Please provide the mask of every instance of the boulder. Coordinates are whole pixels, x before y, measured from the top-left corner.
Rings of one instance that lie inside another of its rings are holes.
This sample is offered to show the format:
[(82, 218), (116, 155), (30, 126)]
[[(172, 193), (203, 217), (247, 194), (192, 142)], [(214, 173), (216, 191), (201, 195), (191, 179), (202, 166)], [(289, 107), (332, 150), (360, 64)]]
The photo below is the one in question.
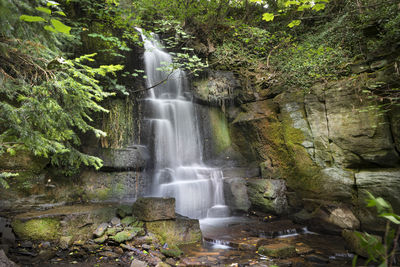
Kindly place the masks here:
[(223, 180), (224, 186), (224, 193), (226, 205), (228, 205), (232, 210), (236, 211), (247, 212), (249, 209), (251, 204), (248, 197), (247, 192), (246, 181), (242, 178), (229, 178)]
[(277, 244), (271, 244), (262, 246), (258, 248), (258, 252), (263, 255), (276, 258), (287, 258), (294, 257), (297, 255), (295, 247), (291, 245), (283, 243), (279, 243)]
[(12, 229), (11, 222), (9, 219), (2, 217), (0, 217), (0, 244), (9, 246), (13, 246), (15, 242), (15, 236)]
[(148, 197), (146, 198), (140, 198), (133, 204), (133, 208), (132, 213), (140, 220), (150, 222), (154, 221), (172, 219), (176, 218), (175, 213), (175, 198), (164, 198)]
[(285, 194), (286, 188), (285, 181), (280, 179), (249, 179), (247, 185), (248, 193), (250, 202), (253, 207), (262, 211), (267, 212), (271, 212), (277, 214), (281, 214), (287, 212), (287, 202)]
[(173, 245), (189, 243), (194, 243), (202, 240), (202, 236), (198, 219), (191, 219), (183, 216), (179, 216), (174, 220), (167, 220), (148, 222), (145, 223), (146, 228), (149, 232), (153, 233), (157, 236), (161, 243), (166, 243), (169, 245)]
[(74, 237), (70, 236), (61, 236), (59, 242), (59, 246), (60, 248), (65, 250), (66, 249), (72, 244), (73, 239), (72, 238)]

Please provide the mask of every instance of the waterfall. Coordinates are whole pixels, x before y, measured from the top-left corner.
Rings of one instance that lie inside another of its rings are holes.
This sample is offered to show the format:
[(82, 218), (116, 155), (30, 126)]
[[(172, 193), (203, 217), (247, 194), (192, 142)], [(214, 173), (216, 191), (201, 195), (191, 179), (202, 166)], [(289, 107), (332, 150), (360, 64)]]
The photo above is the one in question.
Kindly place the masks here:
[(185, 72), (179, 69), (169, 72), (159, 68), (172, 65), (172, 56), (162, 49), (160, 42), (154, 33), (150, 39), (144, 35), (141, 29), (138, 29), (144, 42), (145, 51), (144, 55), (145, 73), (147, 77), (147, 86), (151, 87), (165, 80), (166, 81), (149, 90), (146, 102), (150, 115), (147, 119), (152, 132), (154, 169), (153, 186), (153, 195), (161, 197), (174, 197), (176, 201), (176, 213), (193, 218), (220, 217), (228, 216), (229, 210), (225, 203), (223, 194), (222, 173), (221, 169), (208, 167), (203, 163), (202, 142), (199, 131), (197, 118), (193, 103), (187, 96), (188, 84)]

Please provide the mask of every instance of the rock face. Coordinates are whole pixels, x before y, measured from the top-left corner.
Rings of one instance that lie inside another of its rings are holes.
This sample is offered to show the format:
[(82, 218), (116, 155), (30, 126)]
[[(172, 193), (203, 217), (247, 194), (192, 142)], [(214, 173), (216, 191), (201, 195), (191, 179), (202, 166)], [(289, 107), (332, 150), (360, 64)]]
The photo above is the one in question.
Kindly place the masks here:
[[(366, 190), (377, 196), (381, 196), (391, 202), (396, 212), (400, 212), (399, 185), (400, 173), (400, 107), (393, 106), (386, 112), (361, 93), (362, 89), (378, 82), (390, 81), (390, 84), (400, 84), (399, 78), (391, 73), (393, 66), (386, 68), (390, 62), (378, 59), (375, 64), (354, 65), (355, 77), (314, 85), (305, 93), (295, 88), (283, 90), (278, 88), (255, 89), (250, 94), (249, 84), (243, 82), (240, 86), (227, 83), (226, 87), (215, 86), (228, 75), (213, 72), (195, 83), (195, 94), (201, 103), (212, 104), (215, 99), (225, 103), (230, 89), (235, 88), (229, 99), (234, 105), (226, 106), (219, 104), (227, 119), (231, 146), (239, 152), (247, 161), (248, 165), (256, 163), (260, 165), (261, 179), (250, 179), (248, 183), (248, 195), (253, 208), (269, 212), (281, 213), (287, 205), (284, 194), (276, 197), (267, 189), (277, 187), (271, 184), (267, 186), (268, 180), (283, 180), (288, 188), (290, 199), (289, 208), (296, 212), (312, 201), (322, 204), (319, 210), (314, 206), (304, 211), (308, 219), (315, 219), (337, 231), (341, 229), (357, 229), (361, 225), (366, 229), (379, 228), (381, 223), (374, 215), (374, 211), (365, 207)], [(226, 199), (232, 207), (242, 206), (235, 202), (235, 184), (237, 180), (232, 179), (225, 182), (225, 191)], [(365, 71), (374, 71), (374, 75), (364, 77)], [(249, 178), (244, 175), (239, 178)]]
[(148, 161), (149, 155), (146, 146), (131, 146), (133, 147), (121, 148), (118, 149), (114, 148), (101, 149), (96, 156), (100, 157), (103, 161), (103, 165), (102, 170), (115, 170), (119, 171), (134, 170), (142, 170), (146, 165), (147, 159)]
[(140, 220), (149, 222), (163, 220), (174, 219), (176, 218), (175, 213), (175, 198), (161, 198), (149, 197), (147, 198), (140, 198), (134, 203), (132, 213)]
[(8, 259), (3, 250), (0, 250), (0, 266), (9, 267), (17, 267), (18, 265), (13, 262), (12, 261)]

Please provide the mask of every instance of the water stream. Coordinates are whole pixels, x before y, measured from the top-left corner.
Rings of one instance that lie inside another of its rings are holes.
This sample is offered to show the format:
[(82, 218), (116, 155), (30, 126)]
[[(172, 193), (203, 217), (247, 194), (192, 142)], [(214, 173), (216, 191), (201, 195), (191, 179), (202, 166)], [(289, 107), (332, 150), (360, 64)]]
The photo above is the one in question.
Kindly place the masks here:
[(194, 105), (189, 97), (189, 87), (185, 72), (179, 69), (167, 72), (166, 67), (172, 65), (172, 58), (170, 54), (162, 49), (161, 43), (156, 35), (149, 37), (143, 34), (142, 30), (138, 29), (142, 36), (145, 48), (144, 59), (148, 87), (157, 86), (149, 90), (146, 104), (150, 111), (150, 116), (144, 119), (149, 121), (152, 134), (154, 168), (153, 185), (153, 195), (161, 197), (174, 197), (176, 201), (176, 213), (193, 218), (225, 217), (229, 215), (229, 209), (225, 204), (223, 193), (222, 174), (221, 169), (207, 166), (203, 163), (203, 147), (197, 116)]

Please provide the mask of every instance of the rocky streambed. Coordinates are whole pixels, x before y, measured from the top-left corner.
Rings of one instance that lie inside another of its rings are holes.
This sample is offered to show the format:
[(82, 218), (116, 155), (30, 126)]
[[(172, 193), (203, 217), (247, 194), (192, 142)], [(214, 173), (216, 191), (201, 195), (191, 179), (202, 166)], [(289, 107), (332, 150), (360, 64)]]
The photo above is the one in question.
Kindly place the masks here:
[(57, 207), (46, 210), (14, 214), (12, 220), (6, 225), (11, 226), (16, 235), (14, 241), (9, 231), (7, 242), (2, 238), (2, 247), (12, 261), (21, 266), (131, 266), (135, 267), (148, 266), (275, 266), (350, 266), (354, 255), (345, 246), (345, 240), (340, 236), (310, 232), (306, 225), (295, 223), (288, 219), (267, 214), (252, 213), (238, 217), (204, 219), (200, 221), (176, 215), (174, 199), (142, 198), (132, 205), (109, 204), (105, 205), (80, 205)]

